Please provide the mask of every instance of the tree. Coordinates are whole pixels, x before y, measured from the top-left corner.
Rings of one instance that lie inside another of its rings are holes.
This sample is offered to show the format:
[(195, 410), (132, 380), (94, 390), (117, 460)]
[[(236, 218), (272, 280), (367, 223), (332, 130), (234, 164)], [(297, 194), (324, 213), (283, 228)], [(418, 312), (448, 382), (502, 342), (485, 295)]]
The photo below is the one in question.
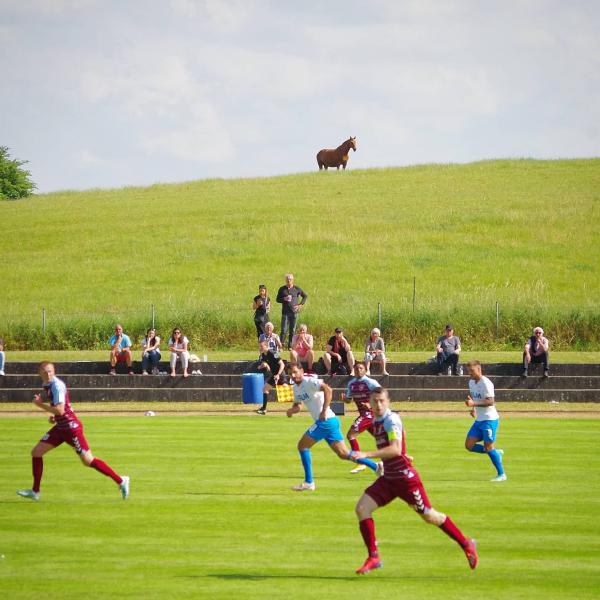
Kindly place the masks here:
[(16, 199), (28, 196), (33, 192), (36, 186), (30, 179), (30, 172), (21, 167), (29, 161), (22, 161), (10, 158), (8, 147), (0, 146), (0, 200), (5, 199)]

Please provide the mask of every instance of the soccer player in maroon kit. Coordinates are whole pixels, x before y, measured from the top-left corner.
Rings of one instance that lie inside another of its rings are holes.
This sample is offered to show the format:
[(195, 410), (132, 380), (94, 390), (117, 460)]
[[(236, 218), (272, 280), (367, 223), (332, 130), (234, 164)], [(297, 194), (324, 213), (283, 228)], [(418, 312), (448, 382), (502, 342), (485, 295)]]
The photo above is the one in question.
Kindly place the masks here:
[(369, 555), (365, 562), (355, 573), (364, 574), (382, 566), (378, 552), (372, 513), (378, 508), (386, 505), (396, 498), (400, 498), (408, 504), (427, 522), (439, 527), (461, 546), (467, 558), (471, 569), (475, 569), (478, 558), (474, 539), (467, 539), (449, 517), (432, 508), (418, 473), (412, 466), (405, 450), (405, 435), (399, 415), (390, 410), (390, 402), (387, 390), (381, 389), (372, 393), (370, 403), (375, 417), (371, 432), (376, 440), (378, 450), (369, 452), (354, 452), (355, 458), (382, 458), (384, 465), (384, 474), (366, 489), (356, 505), (356, 513), (358, 517), (360, 530)]
[(74, 448), (84, 465), (88, 466), (113, 479), (120, 489), (123, 499), (127, 499), (129, 495), (129, 477), (118, 475), (105, 463), (101, 460), (93, 457), (83, 431), (83, 425), (79, 420), (71, 407), (67, 388), (63, 381), (56, 377), (54, 365), (49, 362), (42, 362), (39, 367), (39, 373), (44, 383), (43, 388), (43, 394), (36, 394), (32, 402), (41, 409), (50, 413), (49, 421), (55, 425), (41, 439), (31, 451), (32, 459), (33, 484), (32, 489), (17, 490), (17, 494), (23, 497), (38, 501), (40, 497), (40, 487), (43, 470), (43, 455), (65, 442)]
[[(380, 384), (375, 380), (366, 376), (366, 364), (363, 362), (357, 362), (354, 366), (354, 371), (355, 377), (349, 381), (345, 395), (343, 398), (346, 403), (354, 401), (358, 410), (359, 416), (354, 421), (347, 433), (347, 438), (353, 451), (359, 451), (360, 449), (357, 438), (360, 433), (369, 429), (373, 422), (373, 415), (371, 410), (370, 401), (371, 392), (380, 388)], [(359, 464), (349, 472), (354, 474), (366, 469), (365, 465)]]

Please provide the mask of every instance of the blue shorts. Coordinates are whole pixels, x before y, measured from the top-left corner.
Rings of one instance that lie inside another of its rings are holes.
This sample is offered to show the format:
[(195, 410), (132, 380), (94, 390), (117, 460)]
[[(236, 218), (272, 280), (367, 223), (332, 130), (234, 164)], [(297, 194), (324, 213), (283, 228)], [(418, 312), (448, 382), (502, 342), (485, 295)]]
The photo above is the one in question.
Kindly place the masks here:
[(344, 439), (341, 430), (339, 419), (335, 416), (324, 421), (318, 420), (306, 431), (306, 435), (317, 441), (320, 441), (324, 439), (330, 444), (336, 442), (343, 441)]
[(499, 419), (494, 420), (475, 421), (467, 434), (467, 437), (475, 438), (479, 441), (491, 443), (495, 442), (497, 430), (499, 425)]

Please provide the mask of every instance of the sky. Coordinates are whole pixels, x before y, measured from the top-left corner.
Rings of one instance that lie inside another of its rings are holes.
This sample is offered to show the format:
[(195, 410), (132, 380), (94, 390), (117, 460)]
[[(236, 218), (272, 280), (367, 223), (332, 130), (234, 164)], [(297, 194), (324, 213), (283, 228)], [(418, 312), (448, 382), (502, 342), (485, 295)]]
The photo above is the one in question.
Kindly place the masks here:
[(26, 161), (40, 192), (173, 182), (218, 177), (254, 177), (316, 170), (317, 150), (337, 146), (350, 136), (357, 136), (358, 147), (349, 160), (349, 169), (517, 157), (560, 158), (600, 156), (600, 2), (593, 0), (435, 0), (277, 0), (0, 0), (0, 145), (10, 147), (11, 156)]

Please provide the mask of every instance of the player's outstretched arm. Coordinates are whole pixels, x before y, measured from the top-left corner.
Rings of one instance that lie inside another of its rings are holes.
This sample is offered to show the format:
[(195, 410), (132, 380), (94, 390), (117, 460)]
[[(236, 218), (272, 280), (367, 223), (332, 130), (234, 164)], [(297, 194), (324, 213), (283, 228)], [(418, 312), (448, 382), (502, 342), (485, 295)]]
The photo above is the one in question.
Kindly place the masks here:
[(296, 414), (301, 411), (299, 410), (301, 409), (300, 404), (298, 404), (294, 403), (293, 406), (286, 411), (287, 416), (290, 418), (295, 414)]
[(402, 447), (401, 440), (397, 439), (393, 439), (389, 446), (377, 450), (364, 452), (365, 451), (354, 451), (352, 455), (354, 459), (367, 458), (375, 458), (388, 459), (393, 458), (402, 454)]
[(324, 402), (322, 410), (320, 414), (320, 420), (326, 420), (327, 411), (331, 403), (332, 397), (332, 388), (323, 382), (320, 389), (324, 394)]
[(50, 405), (45, 403), (41, 395), (37, 393), (34, 397), (33, 402), (36, 406), (54, 416), (62, 416), (65, 411), (65, 407), (64, 403), (60, 403), (55, 406)]

